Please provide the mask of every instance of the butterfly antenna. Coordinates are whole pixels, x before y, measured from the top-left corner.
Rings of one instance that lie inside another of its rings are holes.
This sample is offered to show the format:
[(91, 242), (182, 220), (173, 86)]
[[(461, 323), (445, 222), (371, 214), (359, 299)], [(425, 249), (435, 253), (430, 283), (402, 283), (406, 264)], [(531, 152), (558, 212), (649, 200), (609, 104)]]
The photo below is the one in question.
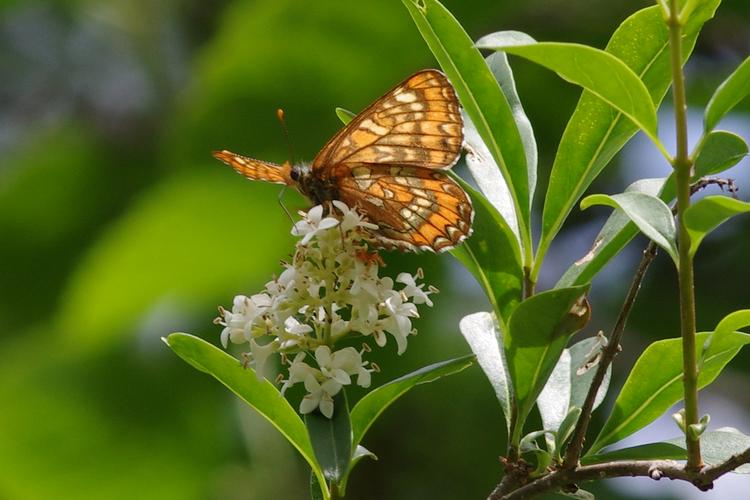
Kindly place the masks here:
[(287, 146), (288, 150), (289, 160), (290, 164), (294, 164), (294, 154), (285, 118), (285, 113), (283, 109), (279, 108), (276, 112), (278, 119), (283, 131)]
[(278, 202), (279, 204), (289, 219), (293, 226), (295, 225), (295, 222), (291, 214), (287, 208), (284, 204), (282, 199), (284, 194), (287, 187), (287, 185), (283, 186), (280, 192), (279, 191)]

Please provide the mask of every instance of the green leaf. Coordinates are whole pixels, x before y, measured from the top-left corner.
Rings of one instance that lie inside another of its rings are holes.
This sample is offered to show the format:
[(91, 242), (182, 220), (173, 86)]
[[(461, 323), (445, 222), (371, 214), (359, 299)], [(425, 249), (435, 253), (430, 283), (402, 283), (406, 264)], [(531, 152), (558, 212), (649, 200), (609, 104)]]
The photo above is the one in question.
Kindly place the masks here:
[(473, 123), (466, 113), (462, 112), (464, 123), (464, 149), (465, 153), (464, 160), (478, 188), (487, 200), (496, 210), (509, 227), (516, 238), (520, 247), (521, 237), (518, 226), (518, 221), (509, 187), (496, 163)]
[(700, 148), (696, 153), (695, 162), (695, 176), (698, 177), (720, 173), (732, 167), (744, 158), (748, 153), (748, 146), (744, 139), (734, 133), (718, 130), (707, 134), (701, 143)]
[[(595, 336), (580, 341), (563, 351), (546, 384), (540, 394), (536, 402), (540, 412), (544, 429), (551, 430), (556, 430), (560, 429), (565, 419), (569, 418), (570, 413), (573, 408), (582, 408), (597, 368), (597, 363), (602, 347), (601, 337)], [(597, 392), (593, 408), (596, 409), (604, 399), (608, 388), (611, 372), (610, 365)]]
[(315, 474), (311, 473), (310, 478), (310, 496), (311, 500), (328, 500), (324, 495), (323, 490), (321, 487), (317, 477)]
[(357, 446), (352, 457), (352, 464), (350, 469), (354, 467), (358, 462), (364, 458), (370, 458), (374, 460), (378, 460), (377, 456), (369, 450), (363, 446), (357, 444)]
[(533, 193), (523, 142), (515, 121), (512, 109), (495, 78), (471, 39), (450, 12), (436, 0), (402, 0), (427, 44), (454, 87), (463, 107), (478, 131), (511, 188), (515, 210), (519, 217), (519, 226), (525, 251), (531, 252), (530, 219), (530, 210)]
[[(628, 377), (615, 403), (613, 410), (604, 426), (587, 454), (595, 454), (604, 447), (621, 440), (647, 425), (660, 416), (683, 397), (682, 384), (682, 338), (675, 338), (654, 342), (640, 356)], [(725, 336), (720, 345), (704, 354), (701, 359), (702, 365), (699, 375), (698, 384), (699, 388), (703, 388), (712, 382), (731, 359), (738, 353), (742, 346), (750, 342), (750, 335), (739, 332), (731, 332)], [(710, 332), (697, 333), (696, 344), (698, 348), (708, 339)]]
[(383, 411), (400, 397), (414, 387), (421, 384), (432, 382), (442, 377), (462, 371), (472, 365), (474, 358), (473, 354), (429, 365), (385, 384), (369, 392), (355, 405), (351, 412), (351, 419), (353, 435), (352, 444), (358, 446), (364, 435), (377, 418)]
[(454, 176), (470, 197), (475, 211), (472, 236), (450, 252), (475, 278), (482, 287), (502, 326), (506, 325), (513, 309), (521, 300), (523, 277), (519, 244), (512, 230), (487, 199), (461, 179)]
[(561, 423), (555, 437), (555, 452), (557, 457), (560, 457), (563, 449), (573, 434), (577, 421), (581, 415), (582, 409), (578, 407), (572, 407)]
[(492, 315), (487, 312), (478, 312), (463, 317), (459, 324), (460, 330), (475, 356), (478, 363), (493, 388), (505, 418), (507, 430), (510, 430), (511, 416), (511, 394), (508, 379), (508, 370), (502, 347), (503, 343), (502, 335)]
[(750, 211), (750, 203), (745, 202), (725, 196), (717, 195), (711, 195), (701, 199), (687, 208), (684, 215), (684, 220), (685, 226), (690, 236), (690, 247), (689, 251), (691, 256), (695, 255), (703, 238), (716, 228), (732, 217)]
[(644, 234), (669, 253), (675, 263), (678, 263), (678, 253), (676, 241), (676, 229), (674, 219), (670, 209), (663, 201), (656, 197), (643, 193), (633, 191), (609, 196), (601, 194), (592, 195), (588, 196), (581, 201), (581, 209), (584, 210), (593, 205), (603, 205), (622, 210), (636, 225)]
[[(590, 251), (568, 268), (554, 288), (561, 288), (591, 282), (595, 275), (609, 263), (638, 233), (638, 228), (625, 213), (619, 210), (614, 210), (596, 237)], [(625, 192), (639, 192), (656, 196), (662, 194), (666, 179), (661, 177), (654, 179), (642, 179), (635, 182), (626, 188)]]
[[(465, 161), (480, 190), (513, 230), (520, 243), (521, 239), (512, 195), (500, 169), (469, 116), (464, 111), (464, 147), (466, 151)], [(514, 118), (523, 142), (527, 162), (530, 192), (533, 193), (536, 182), (537, 154), (536, 140), (530, 123), (524, 111), (516, 90), (512, 70), (504, 53), (494, 53), (486, 58), (486, 62), (511, 107)]]
[(529, 202), (531, 203), (535, 189), (537, 178), (537, 170), (538, 154), (536, 141), (531, 123), (524, 110), (517, 91), (513, 73), (506, 54), (502, 53), (493, 53), (485, 59), (486, 63), (499, 85), (508, 102), (522, 142), (526, 160), (530, 198)]
[(716, 90), (710, 100), (705, 110), (704, 121), (704, 128), (706, 132), (711, 131), (727, 113), (750, 93), (750, 57), (747, 57), (738, 67)]
[(733, 346), (734, 342), (733, 333), (750, 326), (750, 309), (745, 309), (732, 312), (723, 318), (718, 324), (704, 345), (702, 357), (701, 359), (715, 355)]
[(683, 436), (681, 446), (677, 443), (662, 442), (645, 444), (602, 453), (598, 454), (588, 455), (581, 458), (582, 465), (588, 465), (612, 461), (623, 460), (684, 460), (687, 458)]
[(357, 445), (352, 456), (351, 462), (349, 466), (349, 469), (344, 477), (339, 484), (339, 490), (343, 496), (345, 493), (349, 477), (352, 471), (361, 460), (368, 457), (374, 460), (378, 460), (378, 457), (368, 449), (360, 445)]
[[(616, 210), (607, 220), (601, 231), (595, 238), (591, 250), (583, 257), (568, 268), (555, 287), (565, 287), (590, 282), (597, 273), (629, 243), (638, 232), (637, 228), (626, 215)], [(695, 166), (695, 171), (692, 181), (696, 181), (701, 177), (719, 173), (733, 166), (747, 154), (748, 148), (743, 139), (729, 132), (721, 131), (713, 131), (707, 137), (698, 151)], [(667, 204), (675, 197), (675, 188), (672, 174), (667, 178), (641, 179), (628, 186), (626, 192), (635, 191), (657, 196)]]
[[(664, 442), (652, 443), (625, 448), (600, 454), (583, 457), (581, 461), (583, 465), (588, 465), (619, 460), (683, 460), (687, 459), (685, 440), (684, 435)], [(701, 437), (701, 452), (704, 462), (708, 465), (714, 465), (722, 463), (736, 454), (741, 453), (750, 447), (750, 437), (731, 427), (725, 427), (716, 430), (705, 432)], [(733, 472), (739, 473), (750, 473), (750, 464), (744, 464)]]
[(343, 389), (333, 397), (334, 407), (334, 413), (330, 419), (317, 410), (305, 415), (305, 422), (315, 455), (325, 478), (333, 483), (333, 487), (337, 487), (348, 472), (352, 454), (352, 430), (346, 395)]
[(324, 496), (328, 496), (323, 474), (316, 460), (312, 445), (304, 424), (296, 412), (282, 396), (274, 385), (264, 378), (259, 378), (251, 368), (244, 368), (239, 360), (201, 339), (185, 333), (173, 333), (163, 340), (179, 356), (195, 368), (214, 377), (265, 418), (295, 447), (310, 465), (320, 484), (324, 485), (325, 492)]
[(540, 448), (537, 442), (538, 438), (543, 436), (547, 439), (554, 439), (550, 432), (543, 430), (530, 432), (522, 438), (519, 444), (519, 448), (522, 452), (521, 455), (524, 460), (534, 467), (530, 474), (532, 478), (543, 474), (547, 469), (552, 460), (552, 454), (544, 449)]
[(657, 136), (657, 121), (656, 110), (648, 90), (638, 76), (620, 59), (608, 52), (585, 45), (555, 42), (537, 42), (526, 34), (515, 32), (501, 32), (483, 36), (476, 44), (477, 48), (501, 51), (523, 57), (554, 71), (565, 80), (580, 86), (610, 105), (630, 119), (658, 145), (662, 148)]
[(572, 498), (580, 500), (595, 500), (596, 498), (594, 494), (584, 489), (579, 488), (574, 491), (565, 491), (561, 489), (554, 492), (562, 497)]
[(340, 107), (336, 107), (335, 112), (340, 121), (346, 126), (356, 115), (356, 114), (344, 108)]
[(509, 374), (513, 384), (518, 415), (514, 438), (519, 437), (525, 420), (553, 370), (571, 335), (584, 326), (588, 319), (590, 312), (585, 297), (588, 285), (546, 291), (533, 296), (520, 304), (513, 313), (510, 319), (508, 332), (504, 339), (505, 356), (507, 361)]
[[(706, 432), (701, 435), (701, 454), (704, 461), (707, 465), (716, 465), (724, 462), (733, 456), (743, 452), (750, 448), (750, 436), (745, 435), (735, 428), (725, 427), (712, 431)], [(737, 473), (750, 474), (750, 464), (744, 464), (733, 471)], [(684, 438), (676, 438), (667, 442), (676, 446), (685, 447)]]
[[(543, 212), (542, 235), (535, 264), (535, 276), (549, 246), (574, 206), (592, 182), (637, 130), (636, 126), (592, 93), (584, 91), (561, 139), (552, 169)], [(671, 82), (671, 70), (669, 58), (669, 33), (657, 5), (637, 12), (624, 21), (616, 30), (607, 46), (606, 51), (619, 58), (638, 75), (648, 90), (656, 108), (661, 102)], [(683, 29), (683, 61), (688, 59), (702, 25), (712, 16), (721, 0), (711, 0), (699, 5)]]

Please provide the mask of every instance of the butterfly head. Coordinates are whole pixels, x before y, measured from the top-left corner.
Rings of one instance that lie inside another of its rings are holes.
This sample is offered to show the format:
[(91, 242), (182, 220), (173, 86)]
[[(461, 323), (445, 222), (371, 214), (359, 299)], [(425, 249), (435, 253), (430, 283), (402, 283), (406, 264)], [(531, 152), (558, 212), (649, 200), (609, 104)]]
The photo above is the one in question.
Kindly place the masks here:
[(291, 167), (289, 175), (292, 180), (298, 184), (302, 182), (310, 176), (311, 170), (309, 165), (305, 164), (299, 164)]
[(335, 179), (318, 176), (307, 163), (292, 166), (289, 175), (291, 179), (296, 185), (299, 191), (313, 202), (313, 204), (321, 204), (325, 202), (339, 199), (339, 195), (337, 183)]

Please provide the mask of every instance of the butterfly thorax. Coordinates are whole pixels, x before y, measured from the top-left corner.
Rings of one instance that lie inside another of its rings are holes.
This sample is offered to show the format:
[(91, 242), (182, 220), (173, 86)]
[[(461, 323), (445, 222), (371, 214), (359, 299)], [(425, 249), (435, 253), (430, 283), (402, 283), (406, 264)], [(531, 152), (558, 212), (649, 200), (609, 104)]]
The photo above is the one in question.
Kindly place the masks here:
[(314, 173), (309, 165), (304, 164), (295, 165), (291, 168), (290, 175), (291, 179), (297, 184), (299, 191), (317, 205), (327, 201), (335, 200), (339, 199), (339, 194), (336, 179), (324, 178)]

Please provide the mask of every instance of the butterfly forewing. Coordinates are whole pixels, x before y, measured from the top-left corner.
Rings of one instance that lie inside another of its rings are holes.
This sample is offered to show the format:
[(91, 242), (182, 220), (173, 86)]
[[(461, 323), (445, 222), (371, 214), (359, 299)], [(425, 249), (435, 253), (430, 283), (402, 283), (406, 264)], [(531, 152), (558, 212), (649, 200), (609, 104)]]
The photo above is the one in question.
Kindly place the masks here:
[(213, 156), (227, 164), (240, 174), (252, 180), (260, 180), (273, 183), (289, 185), (294, 185), (290, 177), (290, 167), (288, 164), (280, 165), (251, 158), (236, 154), (229, 151), (214, 151)]
[(470, 235), (473, 211), (468, 195), (443, 171), (422, 167), (391, 165), (360, 164), (351, 167), (341, 165), (334, 170), (337, 175), (340, 200), (350, 206), (355, 206), (379, 226), (375, 239), (375, 245), (387, 248), (394, 247), (413, 251), (422, 249), (441, 252), (452, 248)]
[(412, 76), (383, 96), (356, 117), (327, 143), (315, 159), (312, 166), (313, 170), (324, 170), (340, 164), (376, 163), (408, 165), (442, 169), (452, 166), (459, 157), (463, 138), (463, 124), (454, 90), (443, 74), (434, 70), (425, 70)]

